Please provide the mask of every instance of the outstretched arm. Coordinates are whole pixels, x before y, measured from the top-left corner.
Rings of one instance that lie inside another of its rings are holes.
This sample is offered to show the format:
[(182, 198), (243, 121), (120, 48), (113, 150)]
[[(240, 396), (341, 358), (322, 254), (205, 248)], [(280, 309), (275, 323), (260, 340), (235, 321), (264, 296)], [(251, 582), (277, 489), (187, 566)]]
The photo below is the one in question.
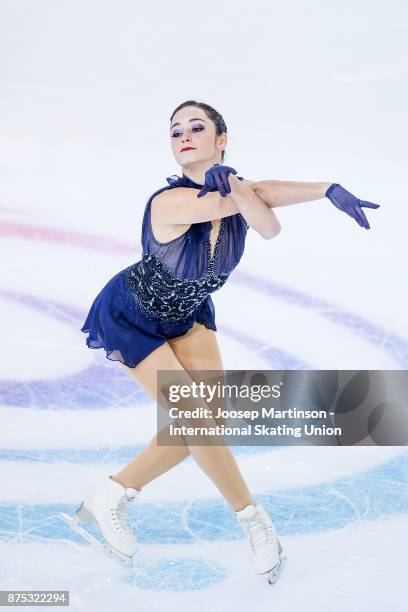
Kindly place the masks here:
[(265, 180), (267, 181), (251, 182), (250, 186), (253, 190), (268, 206), (272, 208), (303, 202), (315, 200), (327, 197), (333, 205), (353, 218), (362, 227), (366, 229), (370, 229), (370, 225), (362, 208), (378, 209), (381, 205), (360, 199), (352, 194), (338, 183), (325, 182), (315, 183), (305, 182), (285, 181)]
[[(252, 225), (265, 239), (273, 238), (280, 230), (280, 225), (272, 210), (275, 207), (320, 199), (326, 196), (335, 207), (349, 215), (363, 228), (371, 229), (362, 207), (377, 209), (381, 205), (360, 199), (354, 195), (338, 183), (324, 182), (315, 183), (305, 182), (268, 180), (259, 182), (240, 180), (236, 175), (236, 170), (228, 166), (224, 166), (217, 163), (205, 174), (205, 184), (196, 197), (202, 197), (215, 185), (223, 198), (229, 194), (248, 224)], [(267, 214), (268, 208), (271, 215)]]

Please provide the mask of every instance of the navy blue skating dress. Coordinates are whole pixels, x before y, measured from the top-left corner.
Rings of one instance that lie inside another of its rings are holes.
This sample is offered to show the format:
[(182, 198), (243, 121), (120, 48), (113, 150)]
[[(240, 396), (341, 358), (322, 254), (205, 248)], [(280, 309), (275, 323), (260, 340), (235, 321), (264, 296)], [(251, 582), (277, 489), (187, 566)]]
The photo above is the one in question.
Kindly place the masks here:
[(212, 257), (210, 243), (211, 221), (192, 224), (184, 234), (166, 243), (157, 242), (152, 231), (150, 209), (153, 198), (162, 191), (179, 187), (189, 187), (199, 190), (202, 186), (183, 174), (181, 178), (175, 174), (166, 179), (169, 184), (152, 194), (146, 205), (142, 225), (142, 259), (116, 274), (103, 288), (94, 300), (81, 331), (89, 334), (85, 341), (89, 348), (104, 348), (107, 358), (113, 361), (120, 361), (129, 367), (134, 367), (167, 339), (185, 334), (196, 321), (217, 332), (215, 312), (211, 294), (223, 286), (231, 272), (237, 265), (243, 254), (248, 225), (244, 217), (239, 213), (221, 219)]

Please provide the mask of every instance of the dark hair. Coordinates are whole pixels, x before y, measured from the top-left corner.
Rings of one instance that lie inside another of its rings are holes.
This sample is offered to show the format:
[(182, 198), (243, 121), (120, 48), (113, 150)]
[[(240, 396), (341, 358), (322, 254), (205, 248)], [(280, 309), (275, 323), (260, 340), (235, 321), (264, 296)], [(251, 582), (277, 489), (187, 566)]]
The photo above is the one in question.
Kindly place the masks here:
[[(217, 112), (214, 108), (207, 104), (202, 102), (198, 102), (194, 100), (188, 100), (179, 105), (173, 112), (170, 118), (170, 123), (174, 116), (178, 111), (187, 106), (192, 106), (197, 107), (202, 109), (210, 120), (214, 123), (216, 131), (217, 136), (223, 133), (227, 133), (227, 127), (223, 118), (221, 114)], [(225, 149), (221, 153), (221, 158), (222, 162), (224, 161)]]

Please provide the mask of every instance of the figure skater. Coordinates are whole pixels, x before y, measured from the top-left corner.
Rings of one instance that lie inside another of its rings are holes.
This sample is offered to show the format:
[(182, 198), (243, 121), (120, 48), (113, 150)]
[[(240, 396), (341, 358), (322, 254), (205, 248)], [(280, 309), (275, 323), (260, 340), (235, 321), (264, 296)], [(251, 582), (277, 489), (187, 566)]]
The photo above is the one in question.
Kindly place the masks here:
[[(221, 115), (209, 105), (189, 99), (177, 107), (170, 117), (170, 136), (172, 152), (182, 171), (182, 176), (174, 175), (167, 178), (168, 184), (154, 193), (147, 202), (142, 223), (142, 259), (116, 274), (95, 298), (81, 331), (89, 334), (86, 340), (88, 348), (104, 348), (108, 359), (119, 362), (124, 369), (151, 398), (160, 403), (162, 397), (157, 387), (157, 371), (173, 370), (189, 382), (194, 380), (194, 371), (223, 371), (222, 359), (216, 335), (215, 313), (211, 293), (222, 287), (242, 257), (247, 232), (250, 227), (267, 240), (277, 237), (281, 228), (273, 209), (280, 206), (328, 197), (334, 205), (354, 218), (360, 226), (370, 229), (361, 207), (378, 208), (377, 204), (359, 200), (337, 183), (306, 183), (270, 180), (252, 181), (236, 175), (236, 170), (223, 164), (227, 139), (227, 127)], [(176, 445), (158, 446), (158, 432), (146, 448), (118, 473), (107, 477), (86, 495), (72, 518), (62, 515), (72, 528), (131, 565), (139, 545), (128, 522), (127, 504), (138, 497), (143, 487), (178, 464), (191, 454), (197, 464), (213, 482), (230, 506), (248, 538), (250, 555), (257, 574), (267, 574), (269, 582), (273, 584), (279, 576), (285, 558), (274, 524), (262, 505), (254, 501), (229, 445), (194, 445), (181, 436)], [(95, 522), (106, 541), (102, 544), (80, 526), (80, 522)]]

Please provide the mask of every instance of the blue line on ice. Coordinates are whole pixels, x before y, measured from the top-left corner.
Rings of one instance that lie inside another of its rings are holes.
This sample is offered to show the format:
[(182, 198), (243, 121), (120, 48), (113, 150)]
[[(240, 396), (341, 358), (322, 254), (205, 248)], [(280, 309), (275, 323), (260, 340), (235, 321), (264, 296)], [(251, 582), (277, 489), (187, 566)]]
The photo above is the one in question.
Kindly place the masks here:
[[(396, 514), (408, 513), (408, 456), (404, 454), (371, 469), (329, 483), (276, 491), (272, 494), (255, 495), (256, 501), (261, 502), (274, 519), (279, 533), (283, 536), (322, 532), (331, 529), (337, 529), (354, 522), (377, 519)], [(165, 544), (188, 543), (194, 541), (226, 541), (243, 539), (243, 535), (230, 508), (222, 499), (173, 502), (166, 504), (153, 504), (139, 503), (129, 507), (129, 518), (140, 541), (147, 544)], [(2, 504), (0, 508), (0, 539), (17, 537), (26, 540), (65, 538), (73, 539), (80, 538), (71, 532), (57, 517), (57, 512), (62, 511), (72, 514), (76, 506), (64, 504), (30, 504), (22, 505)], [(186, 511), (187, 527), (182, 517)]]

